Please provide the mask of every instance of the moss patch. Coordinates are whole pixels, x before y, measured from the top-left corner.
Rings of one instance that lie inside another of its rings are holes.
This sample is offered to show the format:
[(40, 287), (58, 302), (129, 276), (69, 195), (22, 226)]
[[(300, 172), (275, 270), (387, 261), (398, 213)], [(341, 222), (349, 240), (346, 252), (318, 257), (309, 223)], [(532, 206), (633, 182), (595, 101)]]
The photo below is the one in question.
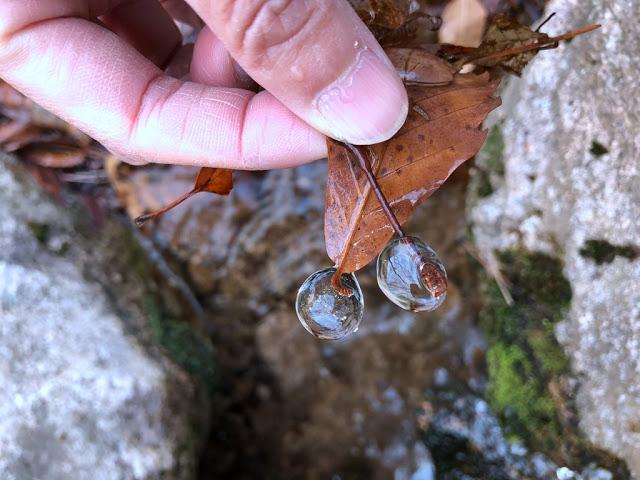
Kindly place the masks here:
[(473, 172), (473, 176), (470, 190), (472, 197), (479, 198), (483, 198), (491, 195), (494, 191), (494, 182), (500, 177), (504, 176), (504, 153), (505, 143), (500, 125), (494, 125), (491, 129), (484, 145), (476, 157)]
[(594, 155), (595, 156), (599, 157), (609, 153), (609, 150), (603, 145), (597, 141), (593, 139), (590, 149), (590, 153)]
[(32, 222), (28, 222), (27, 225), (29, 229), (40, 244), (46, 246), (49, 237), (50, 231), (50, 227), (47, 223)]
[(498, 175), (503, 176), (505, 172), (504, 167), (504, 154), (505, 144), (502, 130), (500, 125), (494, 125), (491, 129), (488, 136), (481, 155), (483, 156), (483, 162), (486, 169), (497, 174)]
[(562, 266), (557, 260), (542, 253), (512, 250), (498, 253), (505, 276), (510, 283), (514, 304), (510, 306), (504, 301), (496, 282), (487, 282), (484, 287), (486, 303), (480, 315), (481, 325), (488, 336), (491, 346), (487, 354), (488, 375), (487, 398), (494, 409), (498, 412), (505, 424), (508, 436), (530, 440), (537, 449), (545, 451), (553, 450), (561, 440), (562, 426), (556, 412), (554, 401), (548, 390), (549, 381), (567, 372), (569, 364), (554, 336), (553, 327), (563, 316), (571, 299), (571, 287), (562, 274)]
[(561, 261), (542, 253), (523, 250), (509, 250), (496, 253), (503, 273), (509, 284), (514, 303), (510, 306), (505, 302), (495, 281), (487, 278), (483, 284), (484, 306), (480, 313), (481, 326), (487, 335), (490, 347), (487, 353), (488, 382), (486, 392), (487, 399), (502, 421), (507, 439), (521, 439), (533, 449), (544, 452), (560, 464), (579, 468), (593, 461), (618, 474), (617, 478), (628, 478), (626, 467), (617, 459), (595, 449), (582, 437), (575, 420), (575, 411), (570, 394), (561, 386), (569, 370), (569, 362), (554, 335), (554, 326), (566, 315), (572, 295), (570, 284), (563, 275)]
[(613, 245), (606, 241), (592, 239), (586, 241), (584, 245), (579, 252), (581, 256), (591, 259), (598, 265), (611, 263), (618, 256), (632, 260), (640, 256), (639, 249), (630, 245), (620, 246)]
[(187, 324), (176, 320), (167, 315), (163, 314), (158, 304), (150, 296), (145, 299), (145, 307), (154, 338), (158, 344), (162, 346), (173, 361), (193, 376), (201, 381), (206, 386), (210, 393), (214, 393), (217, 382), (217, 373), (215, 368), (214, 351), (209, 341), (204, 337), (198, 334)]

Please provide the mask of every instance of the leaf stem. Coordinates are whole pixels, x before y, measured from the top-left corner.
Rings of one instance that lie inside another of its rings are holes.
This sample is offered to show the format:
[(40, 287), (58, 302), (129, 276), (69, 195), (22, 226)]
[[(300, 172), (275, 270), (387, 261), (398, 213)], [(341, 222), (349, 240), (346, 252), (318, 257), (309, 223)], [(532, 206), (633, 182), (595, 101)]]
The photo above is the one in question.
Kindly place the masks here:
[[(367, 154), (363, 154), (359, 149), (369, 147), (358, 147), (346, 142), (341, 142), (344, 147), (356, 158), (360, 167), (365, 174), (370, 187), (374, 192), (396, 235), (401, 238), (406, 237), (397, 218), (393, 212), (386, 198), (383, 193), (374, 173)], [(343, 285), (341, 279), (343, 272), (342, 266), (344, 262), (345, 257), (344, 255), (332, 278), (332, 287), (341, 295), (347, 296), (353, 293), (351, 289)]]
[(405, 235), (397, 218), (393, 212), (386, 198), (383, 193), (377, 180), (372, 170), (371, 164), (367, 156), (362, 154), (359, 148), (349, 143), (344, 142), (344, 145), (356, 158), (360, 167), (366, 175), (367, 179), (391, 225), (398, 237), (404, 237)]
[(549, 22), (556, 14), (556, 12), (552, 12), (536, 29), (535, 32), (540, 32), (541, 28)]
[(173, 201), (167, 205), (159, 209), (154, 211), (137, 217), (134, 221), (137, 226), (140, 227), (149, 220), (157, 217), (180, 204), (195, 194), (200, 192), (202, 189), (195, 189), (195, 188)]

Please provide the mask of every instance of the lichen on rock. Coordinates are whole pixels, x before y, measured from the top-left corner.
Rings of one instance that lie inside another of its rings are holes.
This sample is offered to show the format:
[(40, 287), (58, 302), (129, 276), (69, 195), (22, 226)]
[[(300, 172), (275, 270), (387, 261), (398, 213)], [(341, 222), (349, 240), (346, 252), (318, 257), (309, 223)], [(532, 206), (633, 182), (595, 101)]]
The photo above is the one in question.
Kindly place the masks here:
[[(628, 93), (640, 89), (637, 77), (629, 74), (629, 66), (640, 62), (640, 44), (637, 22), (640, 4), (629, 0), (553, 0), (547, 9), (558, 13), (546, 27), (552, 34), (584, 24), (602, 23), (602, 29), (537, 56), (521, 80), (510, 81), (502, 98), (518, 99), (506, 108), (500, 124), (504, 140), (505, 178), (490, 195), (474, 200), (469, 216), (479, 256), (489, 265), (501, 263), (508, 274), (508, 262), (500, 262), (495, 252), (541, 252), (560, 261), (561, 271), (571, 287), (571, 301), (560, 319), (540, 311), (536, 334), (517, 341), (518, 350), (508, 343), (489, 351), (490, 367), (506, 376), (518, 365), (517, 371), (535, 366), (536, 389), (523, 381), (524, 388), (550, 393), (562, 432), (572, 425), (571, 430), (584, 436), (569, 449), (559, 452), (569, 461), (579, 461), (580, 451), (610, 452), (609, 458), (621, 457), (636, 476), (640, 476), (640, 438), (634, 426), (640, 416), (640, 382), (636, 371), (640, 356), (640, 263), (632, 253), (640, 234), (637, 216), (640, 195), (637, 156), (637, 120), (630, 112), (640, 111), (640, 99)], [(567, 361), (551, 352), (559, 352), (556, 345), (545, 340), (555, 336), (571, 365), (557, 389), (547, 372), (565, 369)], [(573, 392), (569, 404), (558, 401), (557, 391)], [(496, 315), (514, 310), (505, 306), (494, 309)], [(529, 307), (519, 309), (519, 317), (531, 314)], [(548, 401), (542, 401), (540, 411), (545, 412)], [(493, 392), (505, 392), (494, 386)]]

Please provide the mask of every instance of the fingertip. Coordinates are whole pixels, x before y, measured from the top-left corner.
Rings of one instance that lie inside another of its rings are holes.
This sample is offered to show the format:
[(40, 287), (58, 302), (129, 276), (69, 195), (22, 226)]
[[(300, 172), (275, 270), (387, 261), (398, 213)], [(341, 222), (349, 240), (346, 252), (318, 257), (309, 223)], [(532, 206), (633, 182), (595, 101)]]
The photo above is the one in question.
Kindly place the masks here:
[(315, 123), (323, 131), (333, 138), (356, 144), (375, 144), (389, 139), (399, 130), (406, 120), (408, 109), (408, 99), (406, 89), (388, 59), (382, 58), (371, 50), (365, 49), (359, 54), (355, 63), (343, 76), (339, 78), (319, 94), (313, 104)]

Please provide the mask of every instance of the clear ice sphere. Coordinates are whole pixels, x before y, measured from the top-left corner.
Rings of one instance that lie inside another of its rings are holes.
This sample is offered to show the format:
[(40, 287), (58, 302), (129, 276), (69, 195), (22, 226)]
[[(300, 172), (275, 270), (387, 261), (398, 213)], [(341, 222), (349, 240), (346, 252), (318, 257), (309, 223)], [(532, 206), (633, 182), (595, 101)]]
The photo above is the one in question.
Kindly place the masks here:
[(337, 268), (333, 267), (313, 273), (307, 278), (298, 291), (296, 302), (296, 310), (298, 317), (304, 328), (317, 338), (334, 340), (342, 338), (356, 331), (359, 326), (363, 316), (364, 306), (363, 296), (358, 281), (353, 273), (342, 275), (342, 284), (352, 290), (352, 295), (345, 296), (337, 292), (331, 285), (331, 280)]
[(379, 287), (392, 302), (406, 310), (417, 312), (434, 310), (440, 306), (446, 297), (447, 285), (447, 277), (445, 268), (435, 252), (430, 246), (418, 238), (406, 236), (391, 240), (379, 254), (377, 262), (377, 279)]

